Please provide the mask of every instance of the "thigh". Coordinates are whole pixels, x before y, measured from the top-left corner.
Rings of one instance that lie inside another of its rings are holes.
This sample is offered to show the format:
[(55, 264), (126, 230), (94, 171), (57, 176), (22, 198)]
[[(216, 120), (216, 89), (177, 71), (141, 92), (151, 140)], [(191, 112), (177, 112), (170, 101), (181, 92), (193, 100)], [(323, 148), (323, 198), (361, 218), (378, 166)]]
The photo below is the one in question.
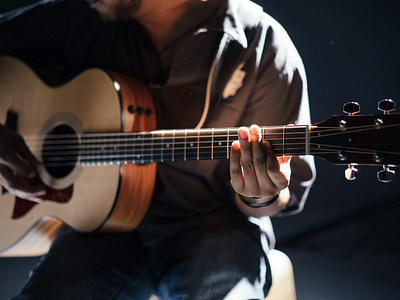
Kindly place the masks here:
[(268, 261), (261, 245), (260, 239), (240, 229), (220, 228), (202, 234), (193, 245), (187, 255), (164, 276), (159, 291), (160, 296), (169, 299), (233, 299), (237, 300), (246, 299), (263, 299), (271, 283)]
[[(31, 272), (30, 277), (22, 292), (14, 299), (94, 299), (98, 300), (105, 299), (144, 299), (142, 295), (134, 295), (134, 286), (136, 282), (142, 281), (138, 292), (150, 294), (151, 285), (148, 264), (149, 259), (145, 250), (141, 245), (135, 233), (93, 234), (86, 234), (78, 233), (70, 229), (64, 229), (57, 237), (50, 250), (41, 260), (36, 269)], [(132, 293), (132, 297), (125, 297), (123, 293), (129, 289)], [(145, 282), (149, 283), (146, 289)]]

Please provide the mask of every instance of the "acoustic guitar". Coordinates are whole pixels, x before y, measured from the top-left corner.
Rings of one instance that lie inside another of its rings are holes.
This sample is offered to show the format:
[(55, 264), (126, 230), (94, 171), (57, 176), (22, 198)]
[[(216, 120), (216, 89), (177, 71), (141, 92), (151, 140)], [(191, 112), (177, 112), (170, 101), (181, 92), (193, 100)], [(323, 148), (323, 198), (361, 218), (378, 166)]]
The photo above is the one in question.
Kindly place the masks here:
[[(46, 185), (46, 194), (40, 204), (24, 200), (10, 194), (3, 188), (0, 198), (0, 256), (36, 256), (47, 252), (57, 232), (66, 224), (81, 232), (108, 231), (130, 231), (138, 226), (148, 210), (154, 189), (156, 170), (156, 163), (175, 161), (229, 159), (231, 143), (237, 139), (238, 128), (221, 128), (156, 130), (156, 119), (151, 96), (144, 84), (132, 77), (98, 69), (89, 69), (65, 84), (56, 87), (47, 85), (29, 66), (16, 58), (0, 57), (0, 123), (10, 127), (21, 135), (32, 152), (43, 164), (36, 179)], [(378, 173), (378, 179), (385, 182), (393, 179), (394, 172), (391, 168), (399, 165), (400, 151), (400, 114), (390, 113), (394, 108), (394, 102), (387, 99), (380, 102), (379, 108), (385, 112), (380, 115), (357, 115), (358, 103), (349, 103), (345, 105), (346, 116), (333, 116), (325, 121), (310, 125), (261, 126), (263, 138), (270, 142), (278, 155), (309, 155), (318, 156), (334, 164), (348, 165), (346, 178), (353, 179), (356, 175), (355, 165), (383, 165), (383, 170)]]

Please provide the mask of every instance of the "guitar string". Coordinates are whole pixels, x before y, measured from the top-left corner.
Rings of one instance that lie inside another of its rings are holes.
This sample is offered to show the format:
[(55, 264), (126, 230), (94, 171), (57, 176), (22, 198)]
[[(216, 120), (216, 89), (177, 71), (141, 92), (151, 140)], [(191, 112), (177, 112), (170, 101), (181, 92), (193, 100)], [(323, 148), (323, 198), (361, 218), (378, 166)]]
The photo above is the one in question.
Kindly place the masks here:
[[(138, 164), (144, 163), (163, 162), (164, 161), (161, 157), (157, 157), (152, 159), (134, 159), (130, 160), (112, 161), (99, 161), (86, 163), (82, 162), (70, 161), (56, 162), (52, 162), (46, 163), (46, 167), (59, 167), (74, 166), (78, 165), (83, 166), (110, 165), (116, 165), (133, 163)], [(336, 155), (339, 153), (336, 151), (331, 151), (327, 150), (322, 152), (327, 155), (330, 154)], [(372, 154), (370, 153), (354, 151), (349, 152), (349, 154)], [(216, 157), (213, 159), (218, 160), (222, 159), (226, 159), (229, 157), (223, 156), (219, 157)], [(189, 161), (198, 160), (194, 157), (189, 157), (185, 160)], [(310, 153), (310, 155), (316, 155), (322, 153), (319, 151), (315, 153)], [(206, 158), (200, 158), (200, 160), (210, 160), (209, 156)], [(177, 161), (183, 161), (183, 159), (179, 160), (175, 159)], [(349, 164), (350, 163), (342, 162), (345, 164)], [(375, 163), (372, 160), (371, 163)], [(392, 164), (387, 164), (390, 165)]]
[[(225, 137), (229, 137), (229, 143), (231, 137), (236, 138), (238, 128), (227, 129), (222, 130), (225, 132), (228, 131), (228, 135), (220, 135), (200, 136), (200, 132), (196, 131), (197, 135), (195, 136), (184, 136), (176, 135), (177, 132), (187, 134), (188, 130), (176, 130), (171, 133), (176, 136), (165, 137), (161, 137), (161, 140), (170, 139), (180, 139), (183, 141), (174, 141), (169, 144), (177, 145), (188, 144), (183, 142), (188, 140), (186, 139), (198, 139), (210, 137), (218, 138)], [(369, 126), (361, 126), (350, 129), (343, 131), (337, 132), (338, 128), (333, 126), (331, 129), (321, 130), (315, 133), (313, 131), (309, 139), (315, 138), (319, 138), (327, 136), (337, 135), (356, 132), (362, 130), (364, 131), (376, 129), (376, 126), (367, 125)], [(148, 155), (142, 152), (145, 145), (146, 146), (152, 146), (154, 151), (154, 146), (157, 146), (159, 144), (142, 144), (134, 143), (133, 146), (141, 148), (136, 150), (140, 150), (141, 154), (133, 154), (132, 157), (139, 157), (139, 160), (149, 160), (145, 157), (148, 156), (153, 157), (159, 155), (155, 153)], [(291, 143), (287, 140), (293, 139), (298, 140), (302, 138), (297, 137), (303, 133), (295, 132), (287, 132), (284, 136), (293, 135), (297, 135), (296, 138), (286, 138), (285, 141), (286, 150), (287, 154), (291, 149), (295, 155), (296, 148), (291, 148), (289, 147), (295, 145), (295, 143)], [(93, 156), (96, 153), (92, 151), (90, 154), (92, 155), (90, 158), (94, 160), (97, 159), (114, 158), (107, 155), (105, 155), (104, 151), (99, 152), (100, 156)], [(145, 136), (152, 132), (143, 132), (141, 133), (119, 133), (123, 135), (124, 141), (126, 137), (130, 137), (134, 134), (138, 136)], [(109, 144), (103, 145), (99, 144), (98, 145), (98, 140), (94, 139), (95, 140), (89, 140), (89, 143), (97, 143), (92, 147), (98, 148), (105, 147), (109, 147)], [(266, 134), (264, 134), (270, 141), (275, 140), (270, 136), (277, 135), (282, 136), (282, 133), (273, 133), (269, 132)], [(212, 141), (203, 141), (199, 140), (192, 144), (197, 144), (206, 143), (208, 147), (205, 148), (209, 149), (209, 144), (212, 144)], [(196, 151), (201, 157), (204, 153), (201, 150), (202, 147), (197, 147), (188, 149), (195, 149), (200, 148)], [(105, 136), (109, 136), (109, 134), (88, 134), (92, 137)], [(178, 153), (186, 147), (180, 148), (176, 146), (174, 150), (179, 154), (177, 155), (182, 155), (182, 153)], [(202, 132), (210, 132), (214, 133), (219, 131), (208, 129), (203, 129)], [(318, 151), (314, 153), (308, 153), (312, 155), (316, 154), (321, 153), (322, 149), (317, 149)], [(277, 152), (282, 150), (278, 148), (279, 144), (274, 145)], [(321, 146), (334, 148), (336, 146), (328, 145), (319, 145)], [(58, 153), (58, 155), (69, 155), (73, 156), (74, 154), (69, 153), (63, 154)], [(118, 147), (129, 147), (130, 144), (126, 145), (118, 145)], [(224, 157), (226, 149), (225, 151), (226, 146), (222, 146)], [(322, 135), (321, 132), (328, 132), (331, 131), (331, 134), (326, 134)], [(120, 152), (124, 152), (126, 154), (127, 149), (121, 149)], [(218, 153), (218, 148), (214, 145), (214, 150)], [(109, 151), (115, 155), (115, 149)], [(296, 149), (299, 150), (305, 151), (303, 147)], [(154, 135), (148, 139), (155, 140)], [(123, 154), (123, 158), (127, 159), (126, 155)], [(231, 131), (235, 131), (234, 134), (230, 134)], [(271, 127), (268, 127), (267, 130), (271, 130)], [(163, 149), (166, 153), (169, 150)], [(77, 149), (82, 151), (82, 147)], [(214, 143), (219, 141), (218, 140), (214, 140)], [(387, 129), (390, 125), (385, 126)], [(107, 143), (111, 141), (107, 139)], [(367, 153), (375, 153), (373, 151)], [(88, 159), (87, 156), (83, 158)], [(226, 141), (222, 140), (221, 143)], [(80, 152), (76, 155), (83, 153)], [(392, 127), (397, 125), (391, 125)], [(304, 126), (300, 128), (306, 128)], [(279, 129), (283, 129), (281, 126)], [(166, 132), (170, 132), (172, 131), (164, 131)], [(88, 140), (86, 138), (86, 144)], [(302, 146), (305, 143), (301, 143)], [(277, 140), (282, 140), (280, 139), (274, 139)], [(63, 139), (65, 136), (63, 134)], [(160, 130), (158, 133), (160, 134)], [(190, 157), (190, 153), (188, 153)], [(343, 147), (339, 148), (342, 149)]]
[[(119, 154), (105, 155), (101, 154), (99, 155), (95, 153), (83, 154), (79, 156), (80, 160), (84, 163), (92, 161), (110, 162), (117, 161), (125, 162), (136, 161), (141, 162), (171, 160), (199, 160), (210, 159), (229, 158), (230, 153), (224, 150), (223, 152), (219, 152), (215, 149), (212, 158), (209, 151), (205, 152), (197, 151), (194, 153), (173, 152), (168, 152), (148, 154)], [(337, 147), (337, 149), (328, 149), (316, 147), (308, 152), (309, 155), (318, 155), (331, 153), (337, 155), (342, 148)], [(51, 160), (47, 159), (45, 163), (47, 165), (51, 161), (59, 161), (60, 165), (72, 161), (76, 162), (75, 156), (52, 156)], [(345, 149), (347, 154), (359, 154), (372, 155), (378, 152), (377, 151), (369, 150)], [(287, 156), (294, 155), (305, 155), (303, 147), (298, 153), (295, 149), (288, 150), (283, 154)], [(400, 155), (399, 153), (388, 151), (379, 151), (384, 155)]]
[[(208, 143), (211, 141), (204, 141), (200, 139), (209, 138), (223, 139), (222, 142), (227, 137), (229, 137), (229, 142), (232, 136), (233, 140), (237, 139), (237, 134), (219, 135), (209, 135), (179, 136), (181, 135), (155, 137), (149, 132), (141, 134), (135, 133), (128, 133), (121, 139), (104, 139), (100, 140), (95, 138), (91, 139), (85, 137), (89, 135), (82, 135), (80, 145), (84, 144), (88, 145), (96, 143), (92, 146), (97, 147), (102, 146), (99, 142), (105, 142), (105, 146), (109, 146), (109, 143), (114, 142), (127, 142), (128, 137), (132, 138), (132, 144), (123, 144), (123, 146), (141, 146), (142, 144), (136, 142), (139, 138), (143, 145), (148, 145), (147, 141), (163, 141), (162, 144), (165, 144), (165, 140), (171, 139), (174, 140), (171, 144), (175, 143), (182, 144), (181, 140), (194, 139), (199, 139), (201, 143)], [(322, 135), (321, 133), (332, 131), (333, 130), (328, 130), (316, 132), (310, 132), (309, 139), (317, 138), (321, 138), (334, 135), (338, 135), (352, 133), (360, 131), (375, 130), (376, 126), (369, 126), (367, 130), (361, 126), (356, 129), (350, 129), (338, 132), (336, 127), (334, 132), (330, 134), (326, 134)], [(57, 140), (53, 140), (55, 143), (50, 143), (46, 142), (42, 144), (49, 148), (53, 145), (59, 145), (65, 143), (64, 146), (59, 146), (65, 148), (68, 143), (75, 142), (71, 145), (77, 145), (77, 138), (75, 135), (73, 140), (64, 138), (63, 134), (63, 139)], [(287, 137), (284, 141), (289, 141), (292, 139), (298, 140), (299, 139), (305, 138), (304, 133), (294, 132), (287, 132), (284, 137), (291, 135), (296, 135), (296, 138)], [(282, 140), (281, 138), (276, 139), (271, 136), (282, 136), (284, 133), (266, 133), (263, 138), (269, 140), (269, 141)], [(34, 148), (36, 143), (41, 141), (36, 139), (35, 144), (31, 142), (28, 145)], [(389, 125), (385, 127), (387, 128), (399, 125)], [(107, 136), (115, 136), (113, 133)], [(147, 136), (149, 137), (142, 138), (142, 136)], [(61, 137), (57, 134), (57, 138)], [(159, 145), (156, 142), (155, 145)], [(82, 147), (78, 148), (82, 150)], [(104, 134), (102, 134), (104, 138)]]
[[(192, 147), (175, 147), (174, 149), (170, 148), (155, 148), (121, 149), (120, 148), (114, 149), (89, 150), (86, 152), (83, 151), (79, 152), (58, 152), (60, 151), (47, 152), (42, 157), (47, 157), (78, 156), (96, 159), (95, 154), (99, 158), (110, 158), (118, 156), (122, 157), (137, 156), (145, 157), (155, 155), (162, 155), (164, 151), (168, 155), (168, 153), (174, 151), (179, 155), (185, 154), (192, 155), (198, 153), (202, 155), (210, 153), (210, 147), (198, 147), (194, 146)], [(346, 147), (317, 143), (309, 143), (310, 148), (315, 147), (313, 150), (322, 151), (327, 148), (334, 149), (332, 150), (340, 149), (338, 150), (354, 151), (370, 153), (382, 152), (383, 154), (400, 155), (400, 152), (388, 151), (381, 151), (377, 149), (368, 149), (345, 146)], [(280, 147), (284, 144), (275, 146), (274, 149), (278, 154), (285, 152), (284, 154), (291, 154), (299, 153), (299, 151), (304, 154), (305, 150), (304, 144), (300, 143), (293, 143), (288, 146), (286, 143), (284, 147)], [(227, 146), (225, 145), (213, 146), (214, 151), (219, 154), (223, 154), (227, 152)], [(149, 150), (153, 150), (153, 153), (145, 153)]]
[[(111, 156), (107, 156), (108, 160), (112, 159), (124, 158), (124, 161), (152, 161), (163, 161), (163, 155), (159, 154), (142, 154), (138, 156), (137, 154), (123, 155), (115, 154)], [(319, 146), (310, 151), (310, 155), (314, 155), (322, 153), (327, 154), (338, 154), (338, 152), (332, 149), (320, 148), (321, 147), (332, 147), (329, 145), (314, 144)], [(374, 151), (362, 149), (351, 147), (346, 149), (348, 154), (371, 154), (375, 153)], [(81, 156), (81, 160), (85, 159), (90, 160), (97, 160), (105, 158), (103, 155), (98, 156), (94, 156), (93, 153), (88, 153), (90, 154)], [(216, 159), (226, 158), (226, 152), (224, 147), (224, 152), (218, 152), (218, 148), (214, 153)], [(210, 159), (210, 152), (199, 152), (200, 159)], [(196, 160), (198, 156), (192, 152), (191, 156), (189, 152), (187, 156), (186, 155), (187, 160)], [(383, 154), (399, 155), (399, 153), (388, 151), (384, 151)], [(292, 149), (292, 151), (288, 151), (287, 155), (296, 155), (295, 148)], [(164, 154), (166, 160), (169, 156), (171, 161), (172, 160), (172, 153)], [(63, 157), (62, 164), (72, 162), (72, 160), (65, 160), (64, 161), (65, 157)], [(181, 151), (179, 154), (181, 159), (174, 158), (177, 160), (182, 160), (183, 153)], [(342, 148), (338, 146), (335, 147), (339, 150), (342, 150)], [(48, 166), (52, 163), (46, 162), (46, 166)], [(98, 163), (100, 164), (103, 162), (108, 163), (106, 162), (108, 161), (103, 161)], [(112, 163), (113, 161), (111, 160), (107, 162)], [(304, 150), (304, 148), (299, 148), (300, 150)], [(77, 162), (73, 159), (74, 164)], [(313, 150), (319, 150), (314, 152)], [(203, 156), (204, 154), (209, 156)], [(56, 164), (52, 166), (58, 166)]]
[[(181, 139), (181, 141), (174, 141), (170, 143), (150, 143), (137, 143), (127, 144), (121, 143), (117, 145), (104, 144), (100, 144), (97, 140), (89, 140), (79, 144), (75, 143), (73, 146), (78, 145), (78, 148), (69, 148), (71, 150), (80, 150), (76, 153), (69, 151), (70, 152), (65, 151), (64, 154), (67, 155), (71, 155), (78, 154), (82, 151), (91, 151), (88, 149), (99, 149), (100, 147), (102, 153), (119, 151), (123, 152), (129, 150), (140, 150), (146, 147), (155, 147), (166, 144), (174, 146), (176, 145), (180, 146), (185, 145), (182, 147), (174, 147), (175, 150), (201, 148), (201, 144), (206, 144), (207, 148), (209, 148), (211, 144), (220, 143), (220, 145), (227, 142), (226, 140), (202, 141), (203, 140), (195, 141), (187, 141), (188, 137), (177, 137), (174, 139)], [(294, 143), (289, 140), (300, 140), (304, 137), (297, 137), (295, 138), (285, 138), (285, 145), (288, 150), (290, 146), (299, 145), (304, 145), (304, 143)], [(48, 151), (60, 149), (64, 150), (68, 148), (64, 146), (45, 146), (46, 155), (53, 155), (55, 152), (48, 152)], [(315, 135), (310, 137), (310, 139), (316, 138), (320, 138), (333, 135), (333, 134), (329, 135)], [(277, 143), (272, 145), (276, 148), (284, 144)], [(267, 138), (271, 143), (275, 140), (282, 140), (280, 139), (275, 139)], [(123, 147), (133, 147), (136, 149), (123, 149)], [(352, 133), (356, 132), (356, 130), (350, 130), (346, 133)], [(60, 156), (63, 152), (56, 151)], [(126, 142), (126, 140), (119, 140), (119, 142)], [(192, 147), (187, 147), (188, 144), (192, 144)], [(335, 135), (343, 133), (342, 132), (338, 133), (335, 133)], [(226, 145), (222, 145), (222, 147), (226, 148)], [(214, 149), (218, 146), (213, 145)], [(105, 150), (108, 148), (112, 148), (114, 149)], [(160, 139), (152, 139), (153, 141)], [(231, 142), (230, 138), (228, 142)], [(199, 138), (197, 137), (192, 139)]]
[[(78, 136), (82, 139), (98, 139), (98, 137), (104, 137), (108, 141), (112, 141), (117, 140), (122, 137), (123, 138), (129, 137), (134, 138), (142, 138), (142, 140), (148, 140), (154, 139), (154, 136), (162, 136), (159, 138), (163, 138), (163, 135), (168, 134), (167, 138), (183, 138), (187, 136), (190, 138), (196, 138), (199, 136), (203, 138), (237, 136), (239, 128), (231, 128), (227, 129), (203, 129), (197, 130), (187, 129), (165, 130), (134, 132), (99, 133), (68, 134), (64, 134), (46, 135), (45, 139), (54, 141), (60, 144), (69, 139), (76, 139)], [(264, 135), (283, 135), (283, 130), (302, 129), (306, 129), (307, 125), (301, 125), (297, 126), (288, 126), (284, 127), (280, 126), (260, 127), (263, 131), (274, 130), (282, 130), (279, 132), (268, 132)], [(24, 141), (29, 142), (43, 140), (44, 136), (35, 135), (24, 136)], [(340, 131), (339, 133), (344, 133), (349, 130), (356, 128), (357, 129), (369, 128), (372, 130), (377, 128), (373, 125), (366, 125), (362, 126), (359, 126)], [(332, 132), (340, 130), (338, 127), (325, 127), (324, 129), (317, 131), (321, 133)], [(302, 134), (305, 132), (287, 132), (286, 130), (285, 135), (294, 135)], [(211, 135), (200, 135), (206, 132), (211, 132)], [(394, 125), (387, 125), (384, 127), (400, 126), (396, 124)], [(228, 132), (228, 134), (217, 134), (221, 132)], [(117, 137), (117, 139), (110, 139), (107, 137)], [(310, 131), (310, 134), (318, 132)], [(187, 135), (187, 133), (192, 133), (193, 135)], [(61, 137), (63, 139), (56, 140)], [(143, 139), (142, 136), (146, 137)]]

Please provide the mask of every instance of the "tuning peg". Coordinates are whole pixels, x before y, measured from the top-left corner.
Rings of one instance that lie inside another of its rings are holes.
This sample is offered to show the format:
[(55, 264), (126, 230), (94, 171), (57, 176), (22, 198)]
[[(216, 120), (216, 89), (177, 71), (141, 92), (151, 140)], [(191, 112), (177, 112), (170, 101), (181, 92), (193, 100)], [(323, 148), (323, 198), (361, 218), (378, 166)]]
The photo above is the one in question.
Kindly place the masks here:
[(389, 182), (393, 181), (395, 177), (395, 172), (394, 170), (390, 170), (388, 166), (384, 165), (383, 166), (383, 170), (377, 172), (377, 177), (380, 182), (388, 183)]
[(396, 106), (395, 102), (393, 100), (389, 99), (384, 99), (380, 101), (379, 100), (378, 106), (378, 110), (385, 112), (383, 113), (385, 114), (389, 114), (390, 112), (395, 110)]
[(349, 116), (353, 116), (358, 113), (360, 112), (360, 106), (358, 102), (348, 102), (343, 105), (343, 112), (348, 114)]
[(345, 171), (345, 178), (350, 181), (353, 180), (355, 180), (357, 177), (358, 170), (352, 165), (349, 164), (347, 169)]

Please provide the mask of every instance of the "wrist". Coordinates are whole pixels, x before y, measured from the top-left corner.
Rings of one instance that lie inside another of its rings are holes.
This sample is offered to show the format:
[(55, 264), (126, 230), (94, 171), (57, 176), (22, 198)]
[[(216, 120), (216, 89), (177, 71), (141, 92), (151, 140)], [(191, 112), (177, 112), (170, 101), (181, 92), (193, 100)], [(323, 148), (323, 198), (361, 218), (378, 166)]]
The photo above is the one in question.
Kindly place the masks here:
[(246, 205), (253, 208), (259, 208), (266, 207), (271, 205), (277, 201), (280, 195), (280, 193), (279, 191), (276, 195), (270, 198), (262, 197), (246, 197), (242, 195), (238, 194), (241, 201)]

